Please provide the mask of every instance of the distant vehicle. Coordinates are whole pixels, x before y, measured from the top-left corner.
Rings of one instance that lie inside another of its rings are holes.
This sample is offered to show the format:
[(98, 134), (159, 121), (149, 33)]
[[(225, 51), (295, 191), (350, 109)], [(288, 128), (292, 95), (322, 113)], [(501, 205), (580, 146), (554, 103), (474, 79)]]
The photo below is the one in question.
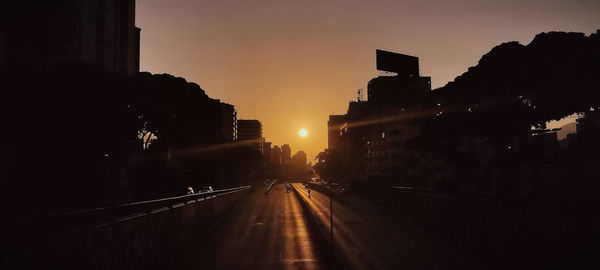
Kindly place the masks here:
[(348, 184), (342, 184), (340, 188), (339, 187), (339, 192), (342, 194), (346, 194), (350, 192), (352, 189), (350, 185)]
[(284, 184), (286, 189), (286, 193), (289, 192), (293, 191), (292, 190), (292, 186), (288, 183), (287, 182)]
[(212, 187), (213, 186), (204, 186), (206, 187), (201, 187), (198, 192), (199, 193), (203, 193), (212, 192), (214, 191)]
[(192, 187), (188, 187), (187, 190), (187, 195), (194, 194), (194, 191)]

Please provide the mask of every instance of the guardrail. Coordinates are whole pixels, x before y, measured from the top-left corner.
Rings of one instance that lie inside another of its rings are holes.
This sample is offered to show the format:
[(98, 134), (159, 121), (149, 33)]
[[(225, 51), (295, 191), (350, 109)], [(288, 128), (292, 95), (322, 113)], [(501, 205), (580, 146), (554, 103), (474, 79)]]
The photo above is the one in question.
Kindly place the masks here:
[(278, 180), (279, 179), (275, 179), (275, 180), (271, 182), (271, 183), (266, 190), (265, 193), (269, 193), (273, 186)]
[(129, 203), (115, 206), (95, 208), (38, 217), (34, 217), (15, 221), (2, 222), (2, 227), (8, 227), (4, 232), (9, 232), (20, 231), (25, 232), (30, 236), (34, 235), (52, 238), (57, 238), (79, 232), (102, 227), (112, 224), (126, 221), (195, 203), (200, 202), (231, 193), (247, 190), (253, 187), (249, 185), (239, 187), (217, 190), (210, 192), (200, 193)]
[(390, 186), (390, 188), (404, 191), (421, 192), (432, 192), (432, 189), (426, 188), (411, 187), (401, 186)]

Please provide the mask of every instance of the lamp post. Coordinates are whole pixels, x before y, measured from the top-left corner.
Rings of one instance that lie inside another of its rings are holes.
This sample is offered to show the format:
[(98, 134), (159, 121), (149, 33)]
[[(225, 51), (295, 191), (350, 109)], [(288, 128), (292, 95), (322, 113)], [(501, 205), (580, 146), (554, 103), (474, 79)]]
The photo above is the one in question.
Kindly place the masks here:
[(330, 205), (330, 240), (331, 252), (333, 256), (334, 251), (334, 247), (333, 228), (333, 198), (332, 200), (333, 195), (333, 191), (330, 187), (329, 193)]

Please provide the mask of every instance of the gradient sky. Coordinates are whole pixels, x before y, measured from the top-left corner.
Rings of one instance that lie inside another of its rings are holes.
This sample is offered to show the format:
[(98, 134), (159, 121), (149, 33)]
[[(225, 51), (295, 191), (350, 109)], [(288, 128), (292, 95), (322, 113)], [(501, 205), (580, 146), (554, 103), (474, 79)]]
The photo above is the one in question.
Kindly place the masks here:
[[(263, 135), (275, 145), (290, 144), (293, 152), (300, 150), (307, 152), (309, 159), (327, 147), (327, 119), (329, 114), (342, 114), (346, 112), (348, 101), (356, 99), (357, 88), (366, 88), (367, 82), (378, 74), (375, 68), (375, 48), (413, 55), (420, 58), (421, 75), (431, 76), (433, 88), (442, 86), (475, 65), (481, 56), (500, 43), (515, 40), (525, 44), (529, 43), (537, 33), (554, 30), (582, 32), (589, 34), (600, 28), (600, 1), (570, 0), (502, 1), (498, 0), (412, 1), (371, 1), (245, 0), (238, 1), (226, 0), (205, 1), (191, 0), (137, 0), (136, 25), (141, 28), (141, 70), (156, 73), (169, 73), (197, 83), (212, 97), (235, 105), (239, 118), (260, 120), (263, 124)], [(305, 139), (297, 135), (300, 128), (306, 128), (309, 133)]]

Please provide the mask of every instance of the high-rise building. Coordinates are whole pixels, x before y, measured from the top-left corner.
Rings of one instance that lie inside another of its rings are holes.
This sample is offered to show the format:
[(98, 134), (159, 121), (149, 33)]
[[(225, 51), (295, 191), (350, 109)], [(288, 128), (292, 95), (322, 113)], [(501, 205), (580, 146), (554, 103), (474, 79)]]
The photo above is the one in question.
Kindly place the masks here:
[(419, 69), (418, 58), (413, 56), (377, 50), (377, 68), (381, 70), (395, 72), (395, 76), (380, 76), (369, 81), (368, 86), (368, 99), (369, 107), (378, 111), (384, 111), (408, 109), (411, 105), (418, 104), (418, 100), (424, 97), (427, 92), (431, 90), (431, 78), (420, 76)]
[(135, 26), (135, 0), (62, 0), (58, 1), (36, 0), (8, 0), (0, 2), (0, 68), (44, 70), (55, 70), (65, 65), (82, 63), (99, 68), (107, 72), (127, 75), (139, 72), (140, 28)]
[(271, 145), (273, 143), (264, 141), (263, 144), (263, 150), (264, 160), (269, 163), (271, 163), (272, 153)]
[(232, 142), (237, 140), (237, 113), (233, 105), (221, 102), (220, 104), (220, 108), (222, 115), (222, 120), (221, 133), (227, 142)]
[(271, 154), (271, 163), (275, 165), (277, 165), (281, 164), (281, 148), (278, 146), (276, 145), (272, 147)]
[(238, 133), (237, 138), (238, 141), (245, 141), (251, 144), (256, 145), (256, 149), (263, 154), (263, 148), (262, 125), (259, 120), (250, 120), (238, 119), (237, 122), (237, 129)]
[(346, 122), (346, 115), (329, 115), (329, 119), (327, 123), (328, 129), (328, 149), (336, 149), (339, 147), (340, 141), (340, 129)]
[(283, 164), (287, 164), (290, 162), (291, 158), (291, 147), (287, 144), (285, 144), (281, 146), (281, 163)]
[(417, 57), (378, 50), (378, 69), (397, 73), (393, 76), (380, 76), (372, 79), (368, 84), (368, 115), (377, 119), (386, 119), (386, 121), (374, 121), (379, 123), (371, 125), (364, 136), (368, 142), (366, 146), (368, 155), (367, 166), (368, 175), (376, 179), (388, 179), (396, 181), (402, 181), (402, 184), (413, 186), (422, 186), (428, 184), (414, 182), (418, 177), (415, 169), (424, 159), (419, 152), (411, 150), (406, 146), (408, 141), (420, 134), (420, 129), (408, 122), (400, 120), (406, 118), (406, 115), (420, 109), (416, 107), (425, 96), (427, 92), (431, 90), (430, 77), (420, 77)]
[(305, 152), (303, 151), (299, 151), (293, 155), (292, 159), (293, 163), (300, 167), (306, 167), (307, 161), (307, 156)]

